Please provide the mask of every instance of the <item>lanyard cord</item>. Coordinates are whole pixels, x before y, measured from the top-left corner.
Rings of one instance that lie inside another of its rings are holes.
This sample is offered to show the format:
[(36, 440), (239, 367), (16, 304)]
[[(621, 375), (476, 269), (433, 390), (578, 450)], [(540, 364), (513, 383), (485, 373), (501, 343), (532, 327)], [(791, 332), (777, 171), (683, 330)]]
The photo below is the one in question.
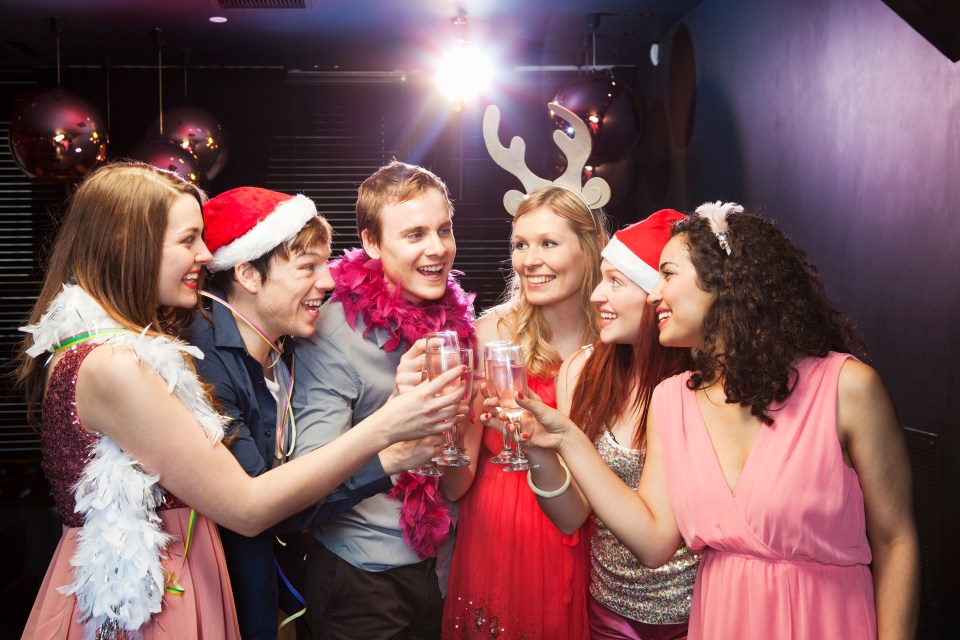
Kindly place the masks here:
[[(285, 386), (281, 384), (282, 398), (278, 400), (278, 405), (282, 402), (283, 406), (278, 408), (278, 412), (281, 417), (280, 423), (277, 427), (276, 432), (274, 458), (282, 463), (292, 454), (296, 443), (296, 428), (292, 405), (292, 392), (294, 383), (295, 357), (291, 361), (290, 374)], [(239, 319), (252, 329), (270, 348), (274, 353), (273, 361), (268, 365), (271, 369), (280, 362), (282, 351), (257, 325), (234, 306), (217, 296), (206, 291), (199, 291), (199, 294), (221, 304), (229, 310)], [(279, 366), (275, 371), (282, 370)]]

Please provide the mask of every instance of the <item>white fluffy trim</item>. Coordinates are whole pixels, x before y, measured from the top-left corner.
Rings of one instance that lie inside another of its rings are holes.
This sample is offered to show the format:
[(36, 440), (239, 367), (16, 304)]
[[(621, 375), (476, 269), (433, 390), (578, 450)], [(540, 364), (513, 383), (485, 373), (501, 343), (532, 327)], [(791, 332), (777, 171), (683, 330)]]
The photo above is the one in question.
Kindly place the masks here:
[(84, 514), (85, 522), (77, 538), (77, 548), (71, 560), (74, 570), (74, 582), (58, 589), (65, 595), (75, 594), (80, 615), (77, 621), (85, 623), (85, 636), (92, 640), (100, 630), (124, 629), (139, 638), (138, 629), (160, 611), (165, 581), (164, 571), (160, 560), (170, 536), (163, 532), (160, 519), (155, 510), (162, 499), (162, 491), (155, 476), (145, 474), (132, 459), (104, 435), (99, 440), (76, 488), (76, 511)]
[[(124, 452), (106, 436), (101, 436), (75, 490), (76, 511), (85, 517), (71, 564), (75, 567), (73, 583), (59, 588), (63, 594), (76, 594), (81, 621), (86, 621), (85, 635), (92, 640), (98, 632), (107, 639), (123, 629), (129, 638), (140, 638), (139, 630), (160, 609), (164, 590), (164, 575), (161, 560), (169, 537), (162, 530), (156, 508), (163, 496), (157, 477), (144, 472), (137, 461)], [(214, 411), (207, 401), (199, 379), (184, 359), (185, 354), (203, 358), (199, 350), (177, 340), (134, 333), (126, 333), (93, 339), (99, 343), (107, 343), (132, 350), (138, 359), (161, 375), (171, 392), (192, 412), (214, 444), (222, 438), (226, 418)], [(76, 285), (64, 285), (64, 289), (52, 302), (37, 324), (20, 328), (33, 336), (34, 344), (28, 352), (33, 358), (49, 350), (65, 338), (98, 329), (118, 328), (118, 324), (86, 292)]]
[(656, 285), (659, 278), (659, 272), (644, 261), (614, 235), (603, 249), (601, 255), (632, 281), (649, 294)]
[(250, 230), (232, 242), (219, 248), (213, 255), (213, 259), (208, 268), (214, 272), (229, 268), (239, 263), (256, 259), (279, 245), (292, 239), (312, 217), (318, 216), (316, 207), (312, 200), (300, 193), (278, 205), (273, 211)]

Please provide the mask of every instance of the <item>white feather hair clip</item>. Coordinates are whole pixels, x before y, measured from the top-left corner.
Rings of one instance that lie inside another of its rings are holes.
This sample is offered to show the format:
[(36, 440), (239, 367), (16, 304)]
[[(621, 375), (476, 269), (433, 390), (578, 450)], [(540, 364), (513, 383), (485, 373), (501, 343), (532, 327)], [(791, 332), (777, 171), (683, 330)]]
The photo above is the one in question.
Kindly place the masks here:
[(695, 212), (709, 221), (711, 229), (716, 236), (718, 240), (720, 247), (725, 251), (727, 255), (731, 255), (731, 246), (728, 239), (728, 224), (726, 218), (729, 213), (743, 213), (744, 209), (741, 205), (732, 202), (722, 203), (720, 200), (712, 203), (705, 203), (698, 207)]

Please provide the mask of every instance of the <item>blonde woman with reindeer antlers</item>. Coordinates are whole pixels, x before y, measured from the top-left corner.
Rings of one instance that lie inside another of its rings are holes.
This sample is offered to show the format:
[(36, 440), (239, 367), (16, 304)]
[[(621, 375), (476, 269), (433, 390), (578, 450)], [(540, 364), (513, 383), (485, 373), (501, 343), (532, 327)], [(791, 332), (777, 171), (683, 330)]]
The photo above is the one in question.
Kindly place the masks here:
[[(523, 141), (516, 137), (508, 150), (498, 142), (499, 110), (489, 107), (484, 119), (484, 137), (493, 160), (521, 179), (528, 195), (512, 190), (504, 198), (505, 207), (514, 217), (511, 241), (513, 270), (505, 303), (487, 311), (476, 323), (479, 344), (502, 340), (517, 343), (522, 349), (528, 388), (554, 407), (554, 378), (563, 360), (583, 345), (597, 340), (600, 319), (589, 297), (600, 279), (600, 252), (607, 239), (600, 208), (609, 200), (609, 186), (597, 177), (582, 185), (580, 175), (590, 151), (590, 135), (580, 118), (562, 107), (551, 103), (551, 109), (574, 127), (575, 138), (557, 130), (553, 138), (569, 159), (567, 172), (554, 183), (535, 176), (524, 164)], [(482, 437), (473, 486), (460, 503), (460, 519), (443, 619), (443, 638), (527, 638), (580, 639), (589, 637), (586, 602), (589, 573), (589, 543), (584, 529), (565, 536), (540, 510), (525, 471), (505, 473), (504, 466), (491, 461), (501, 450), (501, 433), (476, 426), (469, 435), (468, 449), (475, 451)], [(482, 396), (476, 406), (476, 416), (482, 414)]]

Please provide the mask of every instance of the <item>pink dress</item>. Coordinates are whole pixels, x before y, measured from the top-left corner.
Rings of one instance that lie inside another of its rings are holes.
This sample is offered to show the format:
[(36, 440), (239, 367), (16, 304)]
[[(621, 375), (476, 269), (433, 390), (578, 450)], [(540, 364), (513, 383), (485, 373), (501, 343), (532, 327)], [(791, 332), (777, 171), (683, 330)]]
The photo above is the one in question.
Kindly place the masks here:
[(653, 409), (660, 436), (668, 490), (680, 531), (690, 550), (702, 553), (689, 622), (689, 639), (729, 640), (809, 639), (866, 640), (878, 637), (863, 497), (856, 472), (844, 464), (837, 434), (837, 389), (840, 370), (849, 355), (833, 353), (824, 358), (807, 358), (798, 365), (799, 381), (785, 405), (771, 412), (775, 423), (761, 428), (734, 492), (729, 490), (698, 407), (696, 393), (685, 386), (689, 372), (666, 380), (654, 391)]
[[(500, 451), (501, 435), (493, 429), (485, 429), (477, 473), (471, 488), (459, 503), (459, 521), (443, 618), (442, 636), (444, 640), (466, 638), (499, 638), (503, 640), (586, 640), (589, 636), (587, 613), (587, 595), (590, 572), (588, 523), (571, 535), (565, 535), (544, 515), (527, 483), (525, 472), (504, 472), (501, 465), (490, 463), (490, 458)], [(528, 374), (528, 385), (546, 404), (556, 407), (553, 380), (544, 381)]]
[[(43, 404), (42, 445), (42, 465), (50, 483), (64, 527), (61, 539), (55, 551), (23, 633), (24, 640), (79, 640), (84, 637), (84, 625), (77, 622), (78, 612), (75, 595), (64, 596), (56, 589), (73, 582), (73, 568), (70, 563), (77, 545), (77, 536), (83, 523), (81, 516), (74, 511), (73, 487), (79, 479), (96, 438), (83, 428), (76, 413), (76, 380), (81, 363), (95, 346), (88, 343), (80, 345), (66, 352), (56, 366)], [(164, 594), (161, 612), (142, 630), (144, 640), (199, 638), (206, 640), (236, 640), (240, 637), (231, 588), (218, 532), (215, 523), (197, 514), (186, 563), (183, 556), (191, 509), (167, 493), (165, 509), (158, 510), (165, 531), (174, 537), (166, 548), (168, 559), (162, 563), (166, 569), (174, 573), (184, 590), (182, 595)]]

